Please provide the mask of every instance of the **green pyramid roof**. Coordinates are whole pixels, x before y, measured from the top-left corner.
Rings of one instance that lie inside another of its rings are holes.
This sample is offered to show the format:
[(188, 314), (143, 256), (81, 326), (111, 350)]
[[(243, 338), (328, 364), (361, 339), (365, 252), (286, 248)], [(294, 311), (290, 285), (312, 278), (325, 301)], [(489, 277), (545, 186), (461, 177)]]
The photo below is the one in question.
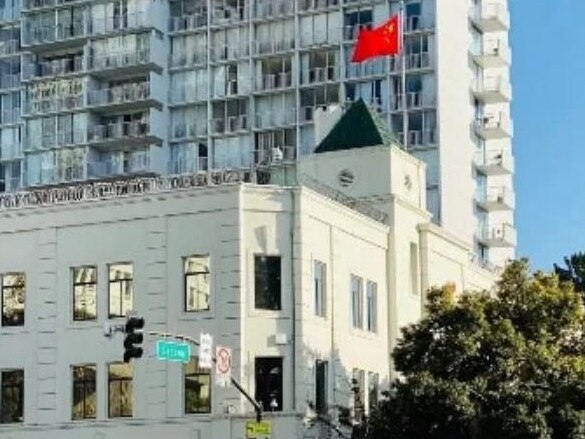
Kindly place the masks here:
[(388, 146), (399, 144), (394, 136), (388, 129), (386, 124), (373, 109), (369, 108), (361, 98), (346, 111), (328, 134), (315, 149), (315, 153), (321, 153), (353, 149), (366, 147), (383, 145)]

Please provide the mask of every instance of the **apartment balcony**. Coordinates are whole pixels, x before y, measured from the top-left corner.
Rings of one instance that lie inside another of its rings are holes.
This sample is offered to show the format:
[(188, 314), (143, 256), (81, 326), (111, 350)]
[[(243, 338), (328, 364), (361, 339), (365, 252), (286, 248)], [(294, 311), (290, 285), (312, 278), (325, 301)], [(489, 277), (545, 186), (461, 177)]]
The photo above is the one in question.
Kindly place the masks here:
[(88, 91), (87, 107), (91, 107), (94, 112), (101, 113), (113, 111), (120, 112), (125, 112), (152, 107), (158, 108), (162, 108), (162, 99), (156, 99), (151, 92), (150, 82), (141, 82), (126, 84), (114, 87)]
[(267, 55), (280, 54), (288, 52), (294, 50), (295, 44), (294, 38), (287, 40), (280, 40), (260, 41), (256, 41), (254, 47), (255, 55)]
[(25, 104), (23, 116), (34, 116), (57, 112), (78, 110), (84, 107), (84, 94), (77, 94), (79, 95), (59, 96), (54, 96), (46, 99), (38, 100), (31, 100)]
[(515, 195), (513, 191), (506, 187), (489, 187), (484, 194), (478, 194), (476, 201), (479, 207), (487, 212), (515, 210)]
[(66, 26), (62, 25), (40, 26), (25, 21), (23, 36), (22, 46), (34, 51), (43, 51), (48, 49), (57, 50), (80, 46), (90, 35), (90, 21), (77, 23)]
[(206, 29), (208, 22), (208, 17), (207, 12), (203, 13), (196, 13), (198, 14), (180, 16), (172, 17), (169, 21), (169, 32), (203, 31)]
[(0, 142), (0, 162), (17, 160), (17, 159), (21, 158), (23, 153), (22, 148), (22, 143), (6, 144)]
[(108, 149), (120, 147), (129, 147), (150, 144), (160, 144), (162, 141), (162, 137), (157, 135), (151, 131), (151, 126), (149, 122), (141, 121), (134, 121), (132, 122), (126, 122), (103, 125), (97, 125), (90, 128), (87, 135), (89, 144), (97, 148), (106, 148)]
[(12, 39), (10, 40), (0, 41), (0, 57), (10, 56), (14, 55), (20, 51), (21, 50), (20, 45), (20, 41), (16, 39)]
[(297, 8), (299, 12), (319, 12), (327, 9), (334, 8), (338, 8), (340, 0), (297, 0)]
[(175, 124), (171, 129), (171, 141), (180, 141), (192, 139), (200, 137), (206, 137), (208, 133), (207, 125), (207, 121), (203, 120), (198, 123), (183, 123)]
[(170, 96), (170, 105), (178, 105), (192, 103), (203, 102), (207, 101), (208, 97), (207, 95), (208, 91), (207, 88), (197, 87), (193, 84), (185, 84), (185, 86), (181, 88), (172, 88)]
[(211, 62), (220, 62), (236, 60), (250, 56), (249, 50), (249, 46), (246, 44), (240, 46), (236, 45), (212, 46), (211, 50)]
[(5, 125), (11, 125), (19, 123), (21, 119), (21, 108), (11, 108), (13, 109), (0, 110), (0, 126)]
[(476, 153), (474, 160), (475, 168), (481, 173), (488, 176), (506, 175), (513, 174), (515, 166), (512, 154), (508, 151), (501, 149), (482, 149)]
[(272, 167), (281, 165), (294, 164), (296, 161), (296, 147), (291, 145), (292, 146), (275, 146), (274, 148), (266, 149), (259, 149), (252, 151), (253, 156), (252, 158), (252, 162), (255, 166), (262, 167)]
[(89, 71), (95, 76), (102, 78), (117, 78), (121, 75), (134, 74), (146, 74), (152, 71), (161, 72), (165, 64), (164, 59), (165, 55), (164, 52), (157, 52), (156, 50), (142, 49), (109, 54), (100, 56), (89, 57)]
[(87, 172), (88, 178), (106, 178), (124, 175), (148, 174), (152, 172), (150, 165), (150, 158), (148, 153), (144, 152), (143, 154), (133, 154), (122, 159), (112, 159), (103, 161), (91, 162), (87, 164)]
[[(430, 109), (434, 108), (436, 104), (435, 97), (430, 95), (423, 92), (408, 92), (406, 95), (406, 106), (408, 110), (421, 110)], [(391, 112), (399, 112), (404, 110), (404, 104), (403, 100), (402, 95), (392, 96), (391, 103)]]
[(294, 15), (294, 3), (290, 0), (256, 0), (254, 15), (255, 20), (264, 20), (277, 19)]
[(86, 60), (82, 55), (72, 57), (49, 61), (34, 62), (23, 65), (23, 81), (51, 78), (58, 76), (78, 75), (86, 72)]
[(517, 243), (517, 233), (515, 228), (509, 224), (499, 224), (499, 225), (480, 227), (477, 232), (476, 239), (482, 244), (488, 247), (497, 248), (503, 248), (516, 247)]
[(509, 116), (504, 113), (497, 113), (495, 114), (487, 114), (480, 118), (476, 119), (474, 123), (476, 134), (485, 140), (509, 138), (513, 136), (513, 123), (510, 119)]
[(212, 120), (212, 134), (216, 135), (225, 134), (229, 134), (248, 131), (250, 127), (249, 126), (248, 119), (247, 115), (240, 115), (236, 116), (232, 116), (225, 118), (216, 118)]
[(476, 48), (472, 50), (472, 57), (476, 64), (484, 68), (499, 68), (509, 66), (511, 63), (511, 52), (509, 46), (502, 41), (498, 40), (494, 41), (485, 41), (482, 48)]
[(71, 5), (76, 4), (83, 3), (84, 0), (23, 0), (23, 12), (27, 12), (39, 9), (47, 9), (52, 8), (63, 5)]
[(506, 103), (511, 101), (512, 95), (512, 88), (510, 82), (502, 76), (494, 76), (488, 77), (474, 81), (472, 88), (474, 97), (485, 104)]
[(20, 18), (20, 3), (15, 1), (15, 7), (4, 7), (0, 8), (0, 23), (5, 24), (13, 22), (17, 22)]
[(196, 51), (191, 53), (183, 52), (174, 52), (170, 58), (170, 68), (193, 67), (204, 67), (207, 62), (207, 52), (202, 52)]
[(431, 23), (427, 23), (427, 21), (424, 17), (420, 16), (411, 16), (406, 19), (405, 26), (405, 34), (422, 33), (426, 33), (434, 31), (434, 27)]
[(347, 65), (346, 70), (346, 74), (348, 79), (369, 78), (381, 76), (385, 76), (387, 73), (387, 67), (386, 60), (377, 60), (366, 62), (354, 64), (354, 63)]
[[(407, 137), (407, 147), (412, 148), (425, 148), (434, 147), (438, 144), (438, 140), (437, 131), (435, 128), (428, 128), (430, 129), (418, 130), (409, 130)], [(395, 132), (394, 135), (397, 141), (404, 144), (404, 139), (403, 132)]]
[(307, 70), (301, 70), (301, 85), (308, 85), (324, 83), (339, 81), (339, 66), (329, 66), (327, 67), (317, 67)]
[[(28, 181), (28, 186), (40, 186), (53, 185), (70, 182), (81, 181), (85, 179), (83, 165), (73, 166), (68, 167), (64, 166), (42, 167), (35, 172), (34, 173), (34, 178), (29, 172), (25, 177), (25, 181)], [(35, 181), (31, 181), (33, 177)]]
[[(423, 52), (419, 53), (406, 54), (406, 71), (410, 72), (432, 70), (433, 68), (432, 64), (431, 55), (429, 52)], [(390, 58), (390, 72), (393, 74), (402, 74), (402, 56), (398, 55)]]
[(211, 17), (211, 26), (215, 27), (232, 26), (245, 23), (249, 18), (249, 13), (248, 4), (237, 6), (238, 7), (224, 6), (217, 6), (212, 10)]
[(0, 92), (13, 90), (19, 88), (21, 85), (21, 74), (6, 74), (4, 75), (0, 75)]
[(281, 73), (266, 74), (257, 79), (256, 88), (257, 91), (262, 91), (266, 92), (274, 90), (281, 90), (292, 86), (292, 72), (279, 72)]
[(343, 35), (344, 41), (352, 41), (357, 40), (359, 34), (362, 29), (371, 29), (373, 24), (369, 23), (366, 24), (347, 25), (343, 27)]
[(490, 32), (501, 32), (508, 31), (510, 27), (510, 15), (507, 7), (504, 2), (495, 2), (491, 3), (485, 3), (471, 9), (471, 19), (474, 25), (480, 30), (485, 33)]
[(209, 159), (206, 157), (193, 157), (193, 160), (187, 160), (185, 159), (170, 161), (168, 165), (169, 173), (172, 175), (179, 175), (194, 174), (202, 172), (207, 172), (209, 169)]
[(293, 108), (289, 108), (285, 109), (283, 108), (278, 110), (269, 112), (257, 113), (255, 116), (255, 129), (258, 130), (270, 129), (294, 126), (297, 121), (297, 111)]
[[(94, 17), (92, 21), (92, 35), (96, 35), (132, 31), (144, 29), (149, 29), (154, 27), (152, 21), (147, 13), (142, 11), (137, 11), (137, 12), (114, 15), (112, 15), (105, 17)], [(148, 11), (152, 14), (155, 11)]]

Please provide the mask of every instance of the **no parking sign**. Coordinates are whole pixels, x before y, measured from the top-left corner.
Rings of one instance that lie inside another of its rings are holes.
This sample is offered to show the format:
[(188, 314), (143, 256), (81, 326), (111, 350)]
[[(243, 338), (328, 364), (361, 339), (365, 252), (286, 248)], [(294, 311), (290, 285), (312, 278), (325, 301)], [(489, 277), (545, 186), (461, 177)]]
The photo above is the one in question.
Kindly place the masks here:
[(223, 346), (216, 346), (216, 368), (216, 381), (217, 385), (224, 387), (229, 387), (231, 383), (231, 378), (232, 356), (231, 349)]

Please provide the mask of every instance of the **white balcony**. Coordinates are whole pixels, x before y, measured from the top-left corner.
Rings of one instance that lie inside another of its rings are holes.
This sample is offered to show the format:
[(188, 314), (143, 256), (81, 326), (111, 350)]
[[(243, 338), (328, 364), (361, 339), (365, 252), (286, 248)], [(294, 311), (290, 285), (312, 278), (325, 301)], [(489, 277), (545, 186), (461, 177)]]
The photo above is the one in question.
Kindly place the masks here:
[(207, 51), (199, 51), (198, 50), (188, 53), (185, 51), (179, 51), (172, 54), (170, 58), (170, 67), (187, 67), (204, 66), (207, 62)]
[(255, 9), (255, 18), (260, 20), (277, 18), (281, 17), (285, 17), (294, 14), (294, 5), (293, 1), (289, 0), (256, 0)]
[[(406, 54), (406, 68), (407, 72), (432, 69), (431, 56), (430, 52), (422, 52), (418, 53)], [(402, 73), (402, 55), (398, 55), (390, 58), (390, 71), (395, 74)]]
[(255, 166), (264, 167), (270, 167), (295, 163), (296, 159), (296, 146), (274, 146), (276, 147), (265, 149), (260, 149), (252, 151), (253, 156), (252, 158), (252, 162)]
[(43, 50), (49, 46), (53, 49), (62, 49), (76, 45), (90, 36), (91, 24), (87, 21), (76, 22), (69, 25), (62, 25), (40, 26), (35, 22), (25, 21), (24, 26), (23, 39), (22, 46), (33, 47), (37, 50)]
[[(153, 27), (152, 23), (147, 12), (137, 11), (137, 12), (115, 15), (111, 15), (104, 17), (93, 17), (91, 30), (93, 35), (97, 35), (106, 33), (121, 32), (131, 30), (145, 29)], [(152, 14), (155, 11), (148, 11)]]
[(163, 67), (165, 54), (146, 48), (144, 49), (121, 52), (98, 56), (91, 57), (89, 60), (89, 69), (94, 75), (102, 77), (117, 77), (120, 75), (128, 73), (147, 73), (151, 71), (161, 72)]
[(257, 113), (255, 117), (255, 129), (269, 129), (282, 127), (293, 126), (296, 124), (296, 110), (293, 108), (282, 108), (277, 110), (269, 112)]
[(236, 133), (246, 131), (249, 129), (248, 119), (247, 115), (241, 115), (237, 116), (230, 116), (226, 118), (216, 118), (212, 120), (212, 134), (225, 134)]
[(363, 78), (379, 76), (385, 76), (387, 73), (387, 65), (385, 59), (380, 59), (359, 63), (352, 63), (346, 66), (346, 74), (348, 78)]
[(249, 46), (246, 44), (239, 46), (234, 45), (216, 46), (212, 46), (211, 58), (213, 62), (218, 62), (234, 60), (247, 57), (249, 54)]
[(478, 194), (476, 200), (479, 207), (484, 210), (489, 212), (498, 211), (507, 211), (515, 209), (515, 195), (513, 191), (506, 187), (489, 187), (484, 194)]
[(516, 247), (517, 243), (517, 233), (515, 228), (509, 224), (500, 224), (498, 225), (489, 225), (478, 229), (476, 237), (479, 242), (488, 247), (497, 248), (503, 248)]
[(474, 95), (477, 99), (485, 104), (504, 103), (510, 102), (512, 98), (512, 88), (510, 82), (502, 76), (493, 76), (491, 77), (487, 77), (474, 81), (472, 88)]
[(298, 0), (298, 11), (303, 12), (317, 11), (327, 9), (327, 8), (338, 7), (339, 3), (339, 0)]
[(130, 175), (151, 173), (149, 154), (145, 152), (138, 154), (132, 154), (128, 155), (122, 159), (112, 159), (103, 161), (91, 162), (87, 164), (87, 168), (88, 178), (104, 178), (122, 175)]
[[(433, 108), (436, 104), (434, 96), (427, 94), (423, 92), (408, 92), (406, 95), (406, 106), (408, 110), (421, 110)], [(404, 104), (403, 99), (401, 94), (397, 95), (398, 96), (393, 96), (391, 100), (391, 112), (399, 112), (404, 110)]]
[(478, 136), (485, 140), (498, 139), (505, 139), (513, 136), (513, 123), (507, 114), (503, 113), (497, 113), (495, 114), (487, 114), (482, 117), (475, 120), (475, 131)]
[(207, 12), (203, 12), (190, 15), (181, 16), (175, 17), (171, 17), (169, 24), (169, 32), (179, 32), (186, 31), (203, 30), (206, 28), (208, 19)]
[(132, 146), (148, 144), (160, 144), (162, 141), (161, 137), (151, 132), (151, 127), (149, 123), (145, 121), (134, 121), (132, 122), (126, 122), (101, 125), (95, 125), (88, 130), (88, 141), (90, 145), (97, 147), (113, 148), (121, 146)]
[(514, 173), (514, 159), (510, 152), (502, 149), (486, 149), (488, 148), (477, 151), (474, 158), (474, 163), (478, 171), (483, 174), (489, 176), (506, 175)]
[(42, 61), (40, 62), (27, 64), (24, 68), (24, 79), (39, 78), (49, 78), (51, 77), (83, 73), (86, 69), (85, 58), (80, 55), (69, 58), (66, 58), (49, 61)]
[(4, 75), (0, 75), (0, 90), (8, 90), (20, 87), (21, 83), (21, 74), (6, 74)]
[(30, 116), (55, 112), (68, 111), (79, 109), (84, 107), (84, 98), (83, 94), (74, 95), (54, 96), (49, 98), (36, 100), (30, 99), (30, 100), (25, 107), (25, 115), (32, 115)]
[(418, 16), (411, 16), (406, 19), (405, 28), (405, 33), (428, 32), (432, 31), (435, 27), (424, 18), (426, 17)]
[(485, 33), (490, 32), (501, 32), (509, 30), (510, 26), (510, 15), (507, 7), (504, 2), (495, 2), (491, 3), (485, 3), (471, 9), (471, 19), (474, 25), (480, 30)]
[(339, 66), (334, 66), (321, 67), (317, 67), (307, 70), (301, 71), (301, 84), (303, 85), (332, 82), (339, 80)]
[(294, 38), (286, 40), (280, 40), (258, 41), (255, 42), (255, 55), (263, 55), (278, 54), (287, 52), (293, 50), (295, 46)]
[(11, 40), (0, 41), (0, 57), (5, 56), (9, 56), (18, 53), (20, 50), (20, 44), (19, 40), (13, 39)]
[(266, 74), (261, 76), (258, 80), (256, 89), (260, 91), (281, 90), (279, 89), (287, 88), (292, 86), (292, 72), (280, 72), (278, 73)]
[(171, 132), (171, 140), (176, 141), (196, 138), (199, 137), (207, 137), (207, 120), (203, 120), (197, 123), (177, 123), (172, 127)]
[(211, 18), (211, 26), (228, 26), (247, 21), (249, 17), (249, 13), (248, 4), (243, 4), (239, 6), (232, 6), (225, 4), (216, 6), (212, 9)]
[(153, 107), (162, 108), (162, 103), (160, 99), (156, 99), (152, 96), (149, 82), (145, 81), (143, 82), (129, 83), (109, 88), (88, 91), (88, 107), (95, 107), (94, 110), (100, 112), (113, 110), (126, 112), (147, 107)]
[(511, 63), (511, 52), (509, 46), (500, 40), (489, 40), (484, 42), (483, 47), (472, 49), (472, 58), (478, 65), (484, 68), (499, 68), (509, 66)]
[[(409, 130), (407, 138), (407, 147), (412, 148), (420, 148), (431, 147), (436, 146), (438, 142), (437, 135), (437, 130), (433, 128), (422, 130)], [(403, 132), (396, 132), (394, 134), (397, 141), (404, 144), (404, 139)]]

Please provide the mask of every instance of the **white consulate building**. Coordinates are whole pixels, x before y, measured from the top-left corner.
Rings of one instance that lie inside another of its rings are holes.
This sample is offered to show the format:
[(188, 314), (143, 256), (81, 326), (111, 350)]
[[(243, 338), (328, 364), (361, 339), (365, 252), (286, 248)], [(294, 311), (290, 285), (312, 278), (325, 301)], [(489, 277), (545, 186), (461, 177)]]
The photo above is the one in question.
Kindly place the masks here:
[[(148, 329), (197, 336), (204, 331), (234, 351), (233, 374), (265, 408), (275, 439), (336, 437), (331, 427), (348, 409), (351, 417), (374, 406), (381, 390), (395, 375), (390, 356), (402, 327), (421, 318), (427, 288), (452, 282), (458, 290), (490, 288), (499, 269), (515, 250), (510, 64), (507, 0), (406, 0), (405, 46), (406, 96), (402, 96), (402, 59), (382, 59), (353, 66), (349, 61), (359, 28), (380, 24), (400, 6), (384, 0), (116, 0), (0, 0), (0, 368), (0, 437), (8, 439), (65, 438), (135, 438), (244, 439), (245, 421), (254, 418), (251, 405), (233, 388), (219, 388), (209, 370), (198, 369), (196, 359), (184, 366), (155, 360), (152, 336), (146, 338), (144, 359), (122, 364), (122, 337), (104, 338), (103, 324), (124, 322), (129, 309), (146, 318)], [(307, 428), (301, 420), (310, 406), (323, 418)], [(402, 136), (404, 105), (408, 106), (407, 146), (396, 143)]]

